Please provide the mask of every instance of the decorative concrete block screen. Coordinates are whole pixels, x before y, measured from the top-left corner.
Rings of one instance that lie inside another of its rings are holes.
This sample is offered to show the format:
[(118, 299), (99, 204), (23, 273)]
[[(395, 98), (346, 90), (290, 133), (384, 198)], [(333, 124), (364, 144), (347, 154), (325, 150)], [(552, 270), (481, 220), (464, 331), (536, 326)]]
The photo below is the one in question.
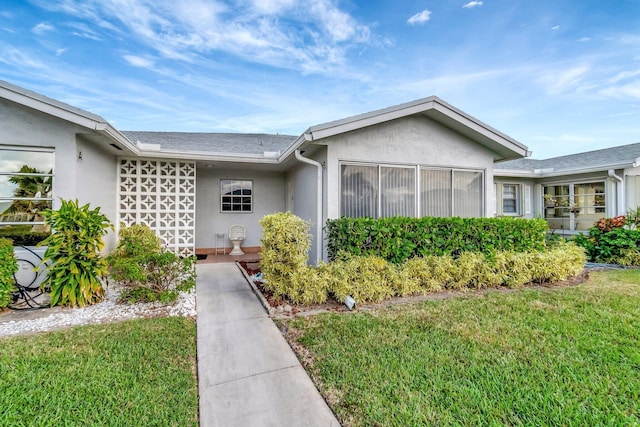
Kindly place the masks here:
[(195, 186), (196, 172), (195, 163), (174, 161), (129, 159), (121, 158), (119, 162), (118, 173), (119, 187), (118, 191), (119, 205), (119, 220), (127, 225), (138, 224), (146, 224), (156, 232), (171, 251), (181, 254), (195, 254)]

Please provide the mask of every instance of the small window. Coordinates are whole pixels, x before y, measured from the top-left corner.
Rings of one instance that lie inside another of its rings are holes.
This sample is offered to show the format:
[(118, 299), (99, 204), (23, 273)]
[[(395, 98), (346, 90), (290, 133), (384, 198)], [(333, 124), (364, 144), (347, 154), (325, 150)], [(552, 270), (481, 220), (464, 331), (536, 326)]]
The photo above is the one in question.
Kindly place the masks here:
[(221, 212), (246, 213), (252, 213), (253, 182), (249, 180), (221, 180)]
[(519, 208), (520, 204), (519, 195), (519, 185), (515, 184), (503, 184), (502, 199), (502, 210), (504, 215), (519, 215)]

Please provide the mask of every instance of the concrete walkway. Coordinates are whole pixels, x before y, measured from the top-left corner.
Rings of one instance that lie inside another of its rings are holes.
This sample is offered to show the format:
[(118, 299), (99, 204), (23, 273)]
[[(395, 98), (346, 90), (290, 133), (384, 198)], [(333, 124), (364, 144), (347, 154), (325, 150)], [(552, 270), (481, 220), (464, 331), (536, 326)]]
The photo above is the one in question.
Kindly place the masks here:
[(335, 417), (300, 364), (295, 355), (271, 320), (235, 264), (226, 263), (222, 264), (198, 264), (197, 269), (197, 340), (200, 411), (200, 425), (204, 427), (219, 426), (229, 427), (238, 426), (340, 426)]

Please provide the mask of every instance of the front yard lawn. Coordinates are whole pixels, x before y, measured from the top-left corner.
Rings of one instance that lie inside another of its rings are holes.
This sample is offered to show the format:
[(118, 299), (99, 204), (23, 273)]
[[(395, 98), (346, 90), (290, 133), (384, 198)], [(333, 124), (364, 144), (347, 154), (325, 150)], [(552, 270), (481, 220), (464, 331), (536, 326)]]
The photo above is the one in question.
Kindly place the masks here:
[(198, 397), (196, 375), (195, 319), (179, 317), (134, 320), (120, 323), (79, 327), (35, 335), (0, 339), (0, 426), (89, 426), (98, 425), (121, 426), (198, 426)]
[(288, 336), (338, 417), (346, 426), (485, 425), (636, 425), (640, 423), (640, 270), (591, 273), (590, 281), (574, 287), (517, 290), (513, 292), (489, 291), (462, 297), (375, 309), (369, 312), (326, 314), (284, 321)]

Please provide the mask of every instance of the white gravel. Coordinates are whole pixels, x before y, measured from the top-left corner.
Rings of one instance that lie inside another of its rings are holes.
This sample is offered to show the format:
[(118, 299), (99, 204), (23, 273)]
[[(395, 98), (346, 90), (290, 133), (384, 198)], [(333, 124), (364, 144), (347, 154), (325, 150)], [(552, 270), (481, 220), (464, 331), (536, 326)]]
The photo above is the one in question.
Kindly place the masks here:
[[(181, 293), (173, 305), (164, 305), (158, 302), (132, 305), (116, 303), (120, 291), (114, 285), (107, 287), (105, 299), (100, 303), (90, 306), (79, 308), (54, 308), (39, 310), (30, 310), (28, 314), (23, 315), (22, 312), (9, 313), (0, 317), (0, 337), (47, 331), (73, 326), (105, 323), (145, 317), (174, 316), (196, 317), (196, 300), (195, 289), (188, 293)], [(29, 317), (23, 320), (19, 317)], [(9, 320), (13, 317), (18, 320)]]

